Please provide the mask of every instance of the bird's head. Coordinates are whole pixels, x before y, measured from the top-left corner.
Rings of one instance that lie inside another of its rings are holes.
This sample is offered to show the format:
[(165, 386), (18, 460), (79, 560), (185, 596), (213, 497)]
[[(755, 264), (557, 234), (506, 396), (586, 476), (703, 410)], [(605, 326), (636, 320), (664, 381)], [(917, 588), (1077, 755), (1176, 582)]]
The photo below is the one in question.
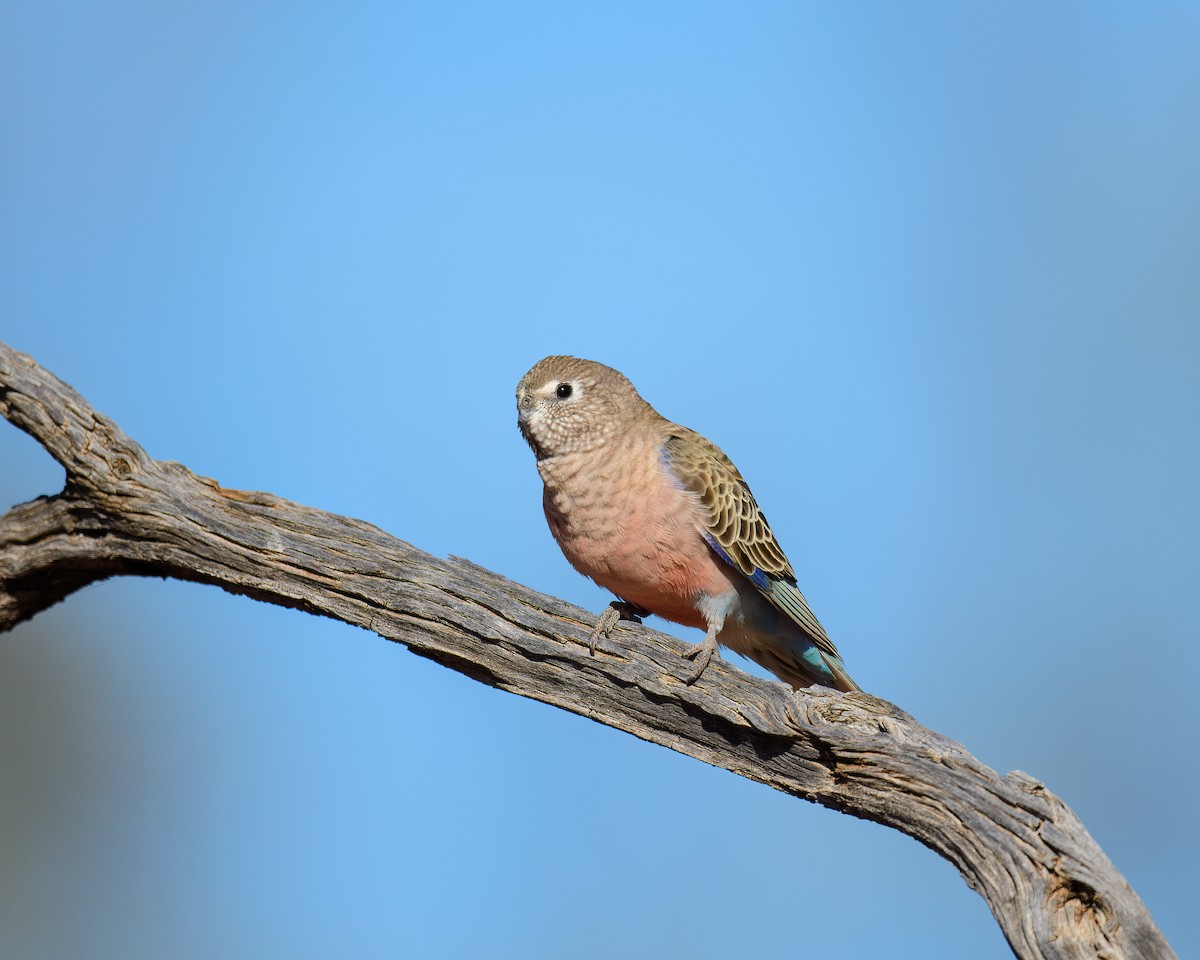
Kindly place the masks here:
[(566, 356), (549, 356), (535, 364), (519, 382), (516, 393), (519, 429), (539, 460), (559, 455), (595, 449), (619, 434), (630, 422), (652, 410), (625, 376), (616, 370), (597, 362)]

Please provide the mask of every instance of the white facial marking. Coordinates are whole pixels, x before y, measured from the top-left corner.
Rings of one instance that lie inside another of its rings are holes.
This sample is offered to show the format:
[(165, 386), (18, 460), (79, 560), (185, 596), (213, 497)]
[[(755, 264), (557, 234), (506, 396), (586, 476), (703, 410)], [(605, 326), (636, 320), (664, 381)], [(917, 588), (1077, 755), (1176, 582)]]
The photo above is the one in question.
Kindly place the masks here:
[(565, 380), (560, 378), (556, 378), (546, 382), (544, 386), (537, 393), (549, 397), (553, 397), (557, 398), (557, 391), (559, 386), (564, 383), (569, 385), (572, 389), (571, 398), (578, 396), (582, 390), (582, 386), (580, 382), (575, 380)]

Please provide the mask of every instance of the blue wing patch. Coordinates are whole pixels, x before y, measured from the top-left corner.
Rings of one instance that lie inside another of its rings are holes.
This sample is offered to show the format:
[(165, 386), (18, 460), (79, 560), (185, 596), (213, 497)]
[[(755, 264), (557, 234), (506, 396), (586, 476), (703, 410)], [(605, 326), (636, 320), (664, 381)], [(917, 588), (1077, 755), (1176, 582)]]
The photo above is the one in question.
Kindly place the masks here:
[[(704, 532), (703, 536), (708, 545), (728, 564), (741, 572), (743, 572), (716, 539), (709, 532)], [(771, 581), (764, 572), (756, 568), (747, 578), (759, 589), (765, 592), (771, 592)]]

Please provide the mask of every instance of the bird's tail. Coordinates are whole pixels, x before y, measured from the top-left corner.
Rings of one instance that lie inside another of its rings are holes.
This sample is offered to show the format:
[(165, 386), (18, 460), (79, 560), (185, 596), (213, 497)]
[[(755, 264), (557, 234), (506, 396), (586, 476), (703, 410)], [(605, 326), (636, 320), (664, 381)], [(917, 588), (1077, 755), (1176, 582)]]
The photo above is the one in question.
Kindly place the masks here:
[(862, 690), (851, 677), (840, 659), (798, 638), (792, 638), (788, 649), (782, 650), (772, 649), (761, 652), (756, 651), (751, 657), (796, 689), (806, 688), (815, 685), (830, 687), (845, 692)]
[(822, 652), (821, 656), (824, 661), (824, 665), (834, 680), (833, 687), (844, 692), (859, 691), (862, 690), (849, 675), (840, 659), (836, 657), (832, 657)]
[(797, 689), (818, 684), (847, 692), (861, 689), (849, 675), (836, 648), (811, 610), (803, 595), (790, 579), (777, 578), (769, 581), (769, 588), (762, 591), (775, 614), (769, 629), (773, 635), (772, 642), (766, 644), (767, 651), (777, 663), (773, 665), (755, 657), (763, 665)]

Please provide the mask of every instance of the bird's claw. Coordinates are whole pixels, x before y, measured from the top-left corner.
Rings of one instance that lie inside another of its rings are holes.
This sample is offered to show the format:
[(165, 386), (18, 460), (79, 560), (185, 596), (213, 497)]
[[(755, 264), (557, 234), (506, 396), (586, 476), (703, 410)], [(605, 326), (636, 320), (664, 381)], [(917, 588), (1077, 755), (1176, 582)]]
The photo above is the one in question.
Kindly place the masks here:
[(707, 635), (703, 641), (693, 645), (683, 652), (682, 656), (687, 659), (697, 661), (694, 670), (685, 680), (685, 684), (690, 686), (696, 682), (704, 672), (714, 657), (719, 657), (718, 644), (715, 635)]
[(612, 601), (602, 614), (592, 630), (589, 640), (589, 655), (594, 656), (599, 638), (607, 639), (618, 622), (624, 620), (636, 623), (642, 623), (641, 619), (649, 612), (633, 604), (623, 601)]

